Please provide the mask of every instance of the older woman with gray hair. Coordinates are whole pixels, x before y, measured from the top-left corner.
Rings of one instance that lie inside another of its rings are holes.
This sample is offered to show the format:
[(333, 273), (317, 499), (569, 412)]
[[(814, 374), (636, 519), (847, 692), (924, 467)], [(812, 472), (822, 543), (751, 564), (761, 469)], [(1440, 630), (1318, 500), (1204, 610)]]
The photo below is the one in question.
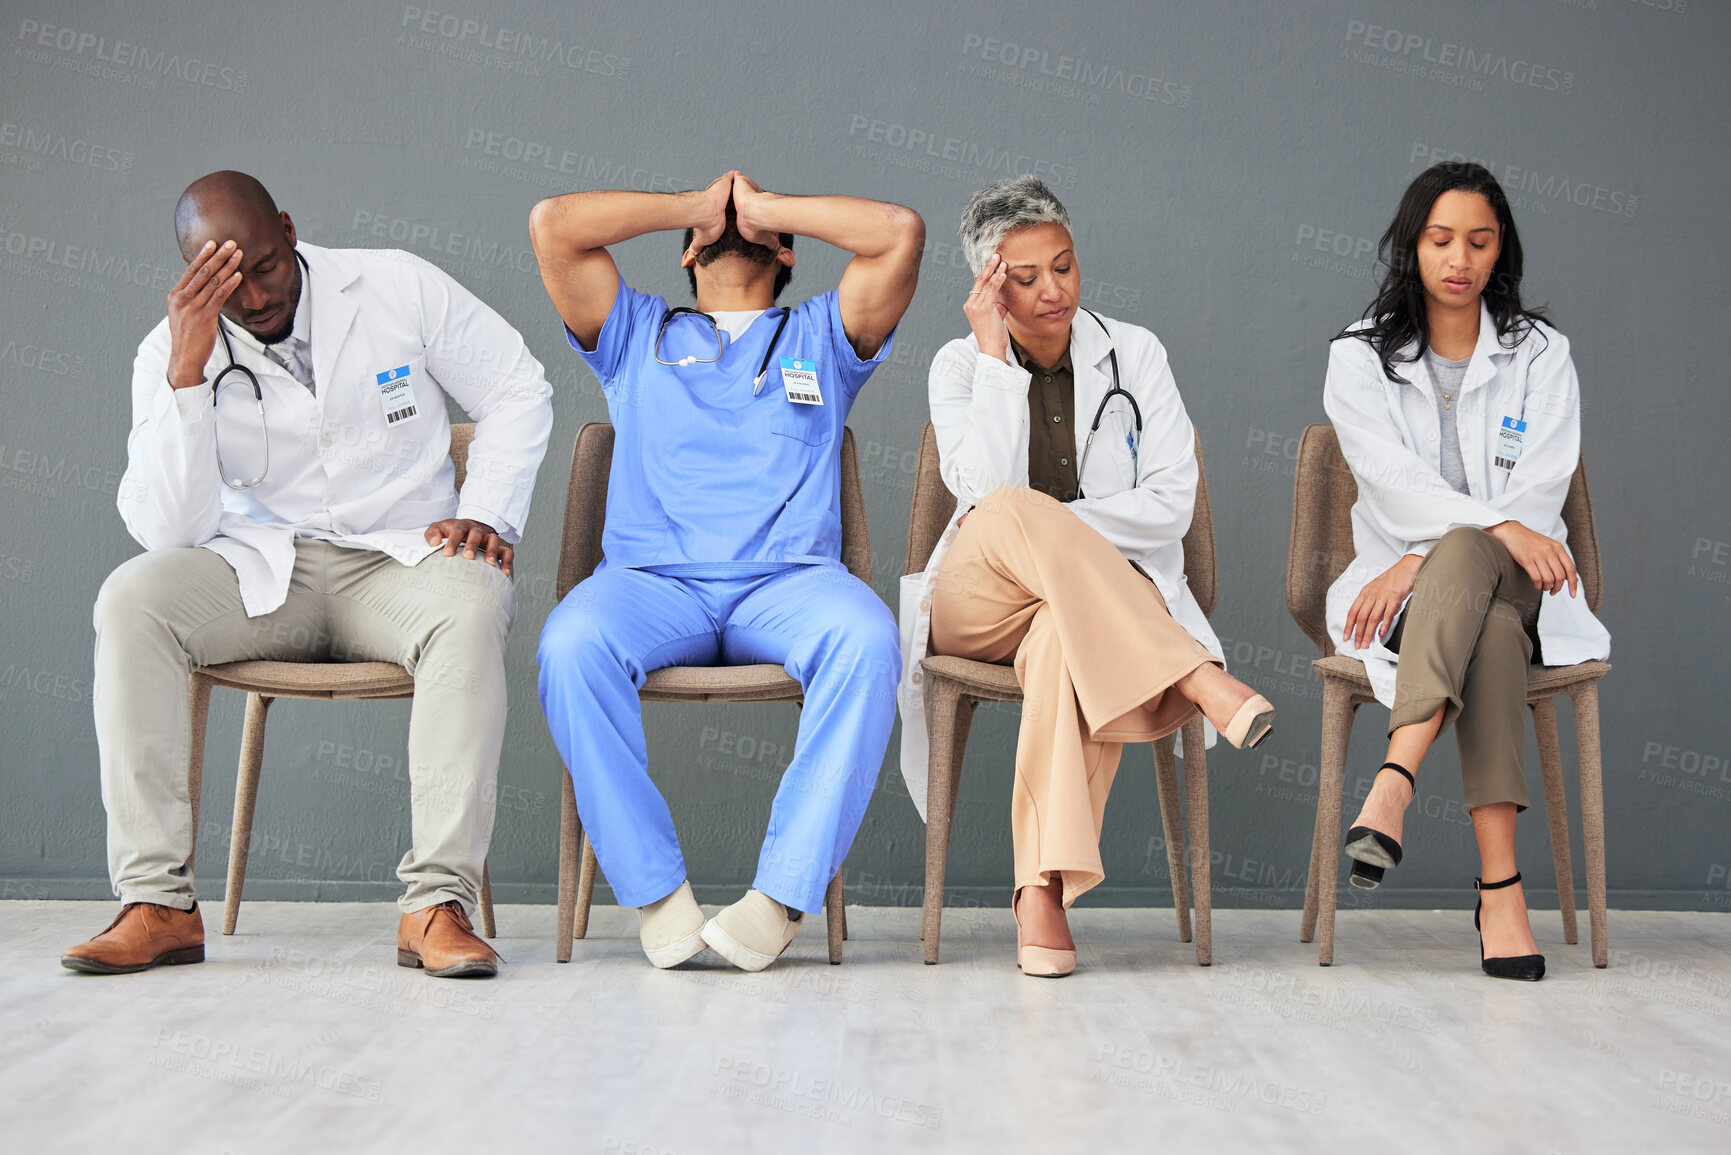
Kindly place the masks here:
[(1267, 700), (1225, 672), (1221, 647), (1185, 582), (1182, 538), (1190, 525), (1198, 477), (1192, 429), (1159, 340), (1146, 329), (1080, 308), (1081, 275), (1067, 211), (1041, 180), (1027, 175), (998, 182), (974, 194), (963, 214), (959, 235), (975, 276), (964, 307), (971, 333), (942, 347), (930, 369), (929, 392), (944, 481), (957, 499), (955, 514), (924, 572), (903, 580), (902, 771), (923, 814), (927, 747), (918, 663), (928, 652), (1014, 665), (1024, 693), (1011, 806), (1019, 964), (1024, 974), (1055, 978), (1074, 970), (1075, 950), (1065, 913), (1075, 899), (1105, 878), (1098, 842), (1105, 803), (1125, 742), (1151, 741), (1178, 730), (1197, 710), (1236, 747), (1255, 746), (1271, 732), (1274, 710)]

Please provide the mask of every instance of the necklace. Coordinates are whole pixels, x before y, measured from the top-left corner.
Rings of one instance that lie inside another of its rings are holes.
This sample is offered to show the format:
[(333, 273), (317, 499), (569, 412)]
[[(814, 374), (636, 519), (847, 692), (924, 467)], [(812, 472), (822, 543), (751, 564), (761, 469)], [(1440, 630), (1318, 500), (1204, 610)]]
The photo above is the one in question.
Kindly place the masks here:
[(1444, 402), (1444, 406), (1445, 410), (1450, 410), (1452, 407), (1452, 395), (1446, 393), (1442, 395)]

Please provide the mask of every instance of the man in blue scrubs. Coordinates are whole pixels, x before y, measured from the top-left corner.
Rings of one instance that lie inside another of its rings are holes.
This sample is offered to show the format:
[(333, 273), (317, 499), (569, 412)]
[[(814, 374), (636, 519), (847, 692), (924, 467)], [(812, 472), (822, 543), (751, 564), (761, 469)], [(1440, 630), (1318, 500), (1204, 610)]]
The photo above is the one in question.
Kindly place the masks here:
[[(529, 226), (546, 288), (576, 348), (602, 383), (615, 432), (601, 566), (551, 613), (540, 639), (540, 695), (553, 737), (573, 777), (579, 812), (619, 903), (640, 908), (642, 945), (654, 966), (675, 966), (709, 946), (743, 969), (760, 970), (786, 950), (804, 913), (817, 912), (864, 816), (891, 729), (900, 661), (896, 623), (884, 602), (840, 564), (839, 490), (841, 432), (853, 399), (890, 348), (891, 335), (914, 294), (924, 234), (920, 216), (901, 206), (850, 197), (775, 195), (732, 171), (702, 190), (674, 195), (602, 190), (550, 198), (534, 207)], [(796, 750), (778, 789), (752, 890), (706, 923), (693, 896), (668, 807), (649, 777), (638, 692), (648, 672), (663, 666), (779, 663), (805, 687)], [(606, 247), (649, 232), (684, 228), (695, 310), (625, 286)], [(774, 304), (794, 265), (794, 233), (853, 252), (838, 289), (785, 308)]]

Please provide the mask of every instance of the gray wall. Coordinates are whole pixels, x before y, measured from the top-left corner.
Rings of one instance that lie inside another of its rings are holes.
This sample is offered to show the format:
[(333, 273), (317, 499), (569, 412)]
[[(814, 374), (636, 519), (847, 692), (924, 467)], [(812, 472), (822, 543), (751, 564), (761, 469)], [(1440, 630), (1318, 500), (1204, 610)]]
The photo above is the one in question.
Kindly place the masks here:
[[(606, 414), (595, 381), (566, 348), (526, 247), (525, 214), (540, 196), (603, 186), (685, 190), (737, 166), (775, 190), (851, 192), (913, 205), (930, 226), (921, 285), (895, 350), (854, 409), (881, 593), (894, 603), (931, 353), (966, 330), (954, 221), (971, 190), (1014, 169), (1043, 172), (1072, 209), (1089, 305), (1159, 334), (1205, 446), (1222, 566), (1218, 627), (1238, 674), (1276, 700), (1283, 722), (1265, 752), (1217, 751), (1210, 761), (1219, 904), (1297, 906), (1314, 812), (1320, 702), (1308, 644), (1283, 608), (1282, 574), (1297, 437), (1318, 420), (1327, 339), (1369, 301), (1372, 247), (1412, 174), (1449, 154), (1485, 159), (1507, 183), (1529, 254), (1530, 294), (1574, 340), (1617, 668), (1602, 688), (1610, 882), (1621, 903), (1725, 909), (1731, 788), (1725, 645), (1731, 560), (1724, 378), (1711, 359), (1723, 330), (1728, 16), (1701, 0), (1049, 4), (751, 4), (742, 16), (698, 18), (663, 0), (617, 5), (437, 0), (303, 3), (238, 18), (229, 4), (5, 2), (0, 111), (0, 897), (106, 895), (103, 816), (89, 703), (92, 601), (105, 574), (136, 551), (113, 506), (128, 424), (129, 361), (180, 268), (169, 225), (175, 197), (193, 176), (227, 166), (258, 174), (314, 243), (412, 249), (467, 283), (525, 333), (555, 382), (557, 424), (517, 567), (523, 603), (510, 650), (511, 711), (491, 867), (502, 899), (551, 899), (561, 770), (535, 699), (534, 641), (551, 604), (565, 466), (577, 428)], [(275, 709), (249, 879), (256, 897), (385, 897), (408, 836), (404, 704), (289, 704)], [(647, 708), (652, 769), (671, 802), (701, 895), (728, 899), (745, 885), (796, 718), (791, 707)], [(957, 901), (1004, 902), (1011, 879), (1007, 813), (1015, 714), (985, 708), (976, 721), (949, 873)], [(1376, 902), (1465, 904), (1476, 865), (1451, 742), (1428, 762), (1404, 865)], [(918, 902), (924, 833), (901, 784), (894, 744), (845, 872), (859, 902)], [(1104, 902), (1169, 903), (1148, 748), (1128, 750), (1106, 825)], [(220, 892), (242, 700), (222, 691), (213, 710), (199, 877)], [(673, 237), (621, 245), (620, 265), (638, 286), (683, 293)], [(1361, 794), (1380, 758), (1380, 709), (1360, 718), (1347, 789)], [(1521, 854), (1537, 901), (1553, 880), (1538, 811), (1523, 822)], [(802, 244), (794, 294), (833, 287), (844, 257)]]

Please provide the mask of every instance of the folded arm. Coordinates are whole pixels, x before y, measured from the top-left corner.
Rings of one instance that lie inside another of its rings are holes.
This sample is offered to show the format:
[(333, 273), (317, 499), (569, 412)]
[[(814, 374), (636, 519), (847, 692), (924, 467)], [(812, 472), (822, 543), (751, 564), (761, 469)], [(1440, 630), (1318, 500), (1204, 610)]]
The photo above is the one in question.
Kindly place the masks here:
[(962, 507), (969, 508), (998, 487), (1028, 485), (1029, 409), (1027, 397), (1030, 375), (1026, 370), (978, 352), (965, 343), (955, 342), (938, 352), (929, 374), (929, 402), (939, 450), (941, 476)]
[(220, 310), (241, 281), (242, 250), (231, 239), (220, 246), (209, 240), (188, 262), (187, 268), (167, 296), (167, 331), (158, 330), (142, 343), (135, 358), (132, 391), (133, 423), (128, 439), (128, 466), (117, 494), (117, 504), (129, 532), (145, 549), (198, 546), (216, 535), (223, 507), (213, 396), (207, 373), (219, 336)]
[(798, 196), (766, 192), (745, 177), (736, 175), (732, 192), (740, 233), (746, 240), (775, 247), (777, 233), (790, 233), (819, 240), (854, 254), (839, 284), (838, 305), (847, 338), (861, 359), (871, 359), (886, 342), (912, 300), (917, 284), (919, 259), (924, 247), (924, 221), (911, 209), (891, 203), (840, 195)]
[(169, 352), (148, 340), (135, 357), (132, 387), (133, 424), (127, 442), (128, 464), (117, 492), (117, 506), (130, 535), (146, 549), (190, 547), (202, 544), (217, 535), (222, 511), (222, 483), (217, 458), (216, 415), (207, 383), (172, 389), (168, 382)]
[[(725, 213), (735, 174), (729, 172), (704, 189), (680, 193), (646, 193), (627, 190), (607, 190), (566, 194), (539, 201), (531, 212), (529, 222), (531, 240), (548, 295), (570, 332), (589, 350), (593, 350), (618, 293), (618, 269), (606, 247), (653, 231), (694, 229), (693, 251), (717, 239), (725, 227)], [(687, 264), (695, 255), (687, 252)]]

